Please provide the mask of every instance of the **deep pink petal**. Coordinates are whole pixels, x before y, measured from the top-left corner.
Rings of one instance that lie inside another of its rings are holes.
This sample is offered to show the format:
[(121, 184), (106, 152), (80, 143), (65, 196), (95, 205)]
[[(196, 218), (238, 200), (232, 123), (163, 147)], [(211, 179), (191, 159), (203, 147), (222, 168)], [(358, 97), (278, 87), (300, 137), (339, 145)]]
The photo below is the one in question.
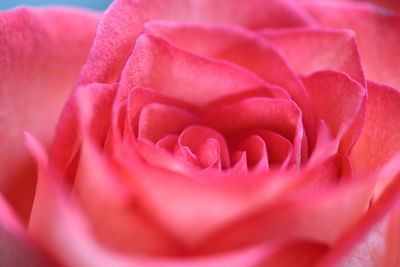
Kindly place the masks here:
[(260, 31), (267, 39), (279, 47), (283, 53), (284, 56), (296, 73), (303, 76), (307, 76), (315, 72), (323, 70), (334, 70), (340, 72), (344, 72), (365, 87), (365, 79), (355, 38), (354, 33), (350, 31), (342, 30), (318, 29), (273, 30), (267, 30)]
[(365, 125), (358, 140), (355, 145), (350, 155), (352, 160), (355, 172), (359, 173), (378, 170), (394, 156), (400, 151), (400, 119), (399, 115), (400, 111), (400, 94), (397, 90), (384, 85), (379, 84), (372, 82), (368, 82), (368, 104)]
[[(362, 129), (362, 124), (358, 124), (359, 121), (364, 121), (365, 113), (361, 113), (363, 104), (366, 100), (366, 89), (360, 86), (360, 84), (351, 79), (346, 75), (342, 73), (331, 71), (321, 71), (303, 79), (305, 86), (309, 93), (313, 108), (313, 112), (317, 119), (322, 119), (329, 128), (331, 136), (336, 140), (337, 144), (340, 144), (339, 151), (343, 154), (347, 154), (357, 139)], [(357, 124), (358, 128), (350, 128), (353, 124)]]
[(141, 0), (133, 2), (125, 0), (118, 0), (113, 2), (101, 20), (96, 38), (88, 59), (81, 76), (81, 83), (102, 82), (113, 82), (117, 81), (123, 67), (130, 54), (136, 39), (140, 34), (143, 24), (148, 21), (158, 19), (177, 21), (193, 21), (211, 23), (223, 23), (238, 24), (253, 29), (265, 27), (282, 27), (305, 26), (312, 23), (308, 15), (300, 8), (287, 1), (273, 0), (266, 2), (262, 0), (222, 0), (217, 3), (213, 1), (201, 1), (179, 0), (172, 2), (167, 2), (159, 0)]
[(266, 86), (262, 80), (250, 72), (246, 70), (225, 62), (208, 59), (185, 51), (174, 46), (162, 39), (149, 35), (143, 34), (138, 39), (132, 55), (123, 70), (120, 82), (119, 91), (117, 100), (120, 101), (126, 98), (130, 90), (134, 87), (140, 86), (154, 89), (167, 96), (176, 98), (188, 102), (189, 104), (202, 105), (227, 95), (242, 92), (247, 90), (264, 88), (271, 96), (277, 97), (281, 96), (283, 97), (287, 94), (279, 87)]
[(365, 73), (367, 79), (383, 83), (400, 90), (400, 78), (398, 74), (400, 67), (400, 62), (398, 59), (400, 56), (400, 35), (398, 34), (400, 30), (400, 15), (389, 12), (377, 6), (369, 4), (353, 3), (342, 3), (344, 4), (335, 3), (331, 4), (322, 2), (312, 3), (302, 5), (322, 26), (334, 28), (345, 28), (354, 30), (362, 61)]
[(46, 145), (50, 143), (57, 118), (67, 97), (74, 85), (92, 42), (99, 17), (98, 14), (80, 10), (63, 8), (39, 9), (20, 8), (0, 13), (0, 83), (1, 131), (0, 156), (2, 160), (0, 168), (0, 189), (22, 217), (26, 220), (31, 208), (36, 178), (34, 165), (28, 154), (23, 141), (23, 131), (27, 130), (42, 140)]

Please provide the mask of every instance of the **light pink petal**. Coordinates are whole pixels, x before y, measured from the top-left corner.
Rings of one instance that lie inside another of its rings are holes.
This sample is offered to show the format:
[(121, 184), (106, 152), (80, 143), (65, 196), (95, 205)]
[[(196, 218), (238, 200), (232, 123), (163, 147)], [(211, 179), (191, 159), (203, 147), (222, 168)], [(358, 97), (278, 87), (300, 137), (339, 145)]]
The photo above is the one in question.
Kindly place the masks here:
[(400, 35), (398, 34), (400, 30), (400, 15), (388, 11), (371, 4), (351, 3), (345, 3), (341, 4), (337, 3), (331, 4), (322, 2), (300, 5), (306, 9), (322, 26), (334, 28), (345, 28), (354, 30), (362, 61), (365, 73), (367, 79), (383, 83), (396, 88), (400, 90), (400, 78), (398, 74), (400, 67), (400, 62), (398, 59), (400, 56)]
[(153, 21), (145, 24), (144, 28), (144, 32), (156, 35), (165, 38), (180, 47), (200, 54), (209, 57), (226, 60), (243, 67), (253, 72), (270, 84), (275, 84), (284, 87), (303, 111), (303, 119), (309, 131), (312, 131), (312, 117), (310, 103), (307, 93), (299, 80), (274, 45), (254, 32), (248, 31), (239, 27), (227, 26), (215, 26), (199, 24), (181, 23), (176, 23), (164, 21)]
[(365, 126), (362, 130), (361, 135), (354, 147), (350, 155), (356, 173), (378, 170), (394, 156), (400, 151), (400, 94), (397, 90), (384, 85), (379, 84), (372, 82), (368, 82), (368, 102)]
[[(366, 89), (360, 86), (360, 84), (351, 79), (345, 74), (333, 71), (322, 71), (313, 74), (303, 79), (306, 88), (310, 96), (313, 108), (313, 112), (317, 119), (322, 119), (329, 128), (331, 134), (338, 144), (340, 143), (339, 151), (343, 154), (347, 154), (357, 139), (362, 129), (362, 125), (359, 121), (363, 122), (365, 117), (365, 113), (361, 113), (363, 104), (366, 100)], [(358, 127), (354, 128), (349, 128), (355, 123)]]
[(334, 70), (340, 72), (344, 72), (365, 87), (365, 79), (355, 38), (354, 33), (350, 31), (344, 30), (316, 29), (275, 30), (270, 30), (266, 29), (261, 31), (262, 35), (279, 47), (285, 58), (296, 73), (303, 76), (307, 76), (315, 72), (323, 70)]
[[(303, 130), (301, 122), (301, 113), (298, 107), (291, 100), (281, 99), (257, 98), (250, 98), (234, 104), (226, 105), (218, 108), (212, 109), (205, 113), (203, 119), (204, 123), (215, 129), (225, 136), (241, 133), (248, 131), (261, 130), (269, 130), (277, 133), (281, 135), (292, 142), (294, 147), (294, 152), (291, 160), (297, 164), (300, 164), (300, 154), (303, 136)], [(233, 120), (226, 118), (235, 118)]]
[(273, 0), (266, 2), (262, 0), (221, 0), (217, 2), (211, 1), (202, 1), (180, 0), (169, 2), (158, 0), (140, 0), (133, 3), (125, 0), (118, 0), (113, 2), (101, 20), (96, 38), (88, 59), (81, 76), (81, 83), (102, 82), (117, 82), (122, 69), (132, 50), (134, 44), (141, 31), (143, 24), (148, 21), (158, 19), (177, 21), (193, 21), (211, 23), (221, 23), (238, 24), (253, 29), (265, 27), (282, 27), (305, 26), (312, 23), (308, 15), (300, 8), (287, 1)]
[(52, 137), (55, 124), (63, 105), (75, 83), (93, 40), (99, 15), (86, 11), (64, 8), (39, 9), (19, 8), (0, 13), (0, 60), (1, 64), (0, 73), (0, 131), (1, 135), (0, 150), (1, 165), (0, 170), (0, 190), (24, 220), (28, 218), (32, 203), (36, 178), (34, 164), (30, 158), (23, 142), (23, 131), (27, 130), (42, 140), (47, 146), (50, 142)]
[(284, 90), (278, 87), (268, 86), (259, 78), (250, 72), (246, 70), (226, 62), (208, 59), (191, 53), (174, 46), (163, 39), (151, 35), (143, 34), (138, 39), (134, 50), (121, 75), (118, 97), (118, 101), (125, 99), (132, 88), (137, 86), (151, 88), (169, 97), (177, 98), (190, 104), (199, 105), (203, 105), (222, 97), (232, 94), (254, 89), (265, 89), (271, 97), (287, 96)]
[(171, 134), (178, 134), (184, 129), (188, 126), (196, 123), (197, 117), (193, 114), (181, 109), (160, 104), (153, 103), (145, 106), (142, 110), (139, 120), (139, 127), (138, 138), (144, 138), (154, 142), (156, 142), (160, 139), (166, 135)]

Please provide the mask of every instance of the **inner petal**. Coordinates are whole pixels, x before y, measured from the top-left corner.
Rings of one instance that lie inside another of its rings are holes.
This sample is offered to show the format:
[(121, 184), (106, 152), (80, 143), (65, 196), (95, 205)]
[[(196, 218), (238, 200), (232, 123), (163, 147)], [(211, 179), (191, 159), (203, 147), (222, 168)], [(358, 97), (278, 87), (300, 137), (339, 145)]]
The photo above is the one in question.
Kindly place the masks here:
[(206, 127), (200, 126), (190, 126), (181, 133), (179, 140), (178, 145), (184, 147), (188, 147), (195, 154), (200, 148), (208, 139), (212, 139), (218, 142), (220, 150), (221, 166), (225, 169), (230, 167), (230, 164), (228, 148), (224, 137), (214, 130)]
[(246, 151), (247, 166), (251, 169), (257, 171), (268, 170), (269, 168), (268, 157), (264, 140), (260, 136), (252, 135), (243, 141), (237, 144), (233, 149), (239, 151)]
[(200, 146), (196, 152), (197, 157), (198, 155), (199, 161), (200, 163), (203, 168), (214, 168), (221, 169), (220, 150), (220, 146), (218, 141), (213, 138), (209, 138), (201, 145)]
[(255, 98), (246, 99), (237, 103), (218, 107), (207, 112), (201, 118), (202, 123), (211, 127), (219, 132), (227, 138), (237, 134), (260, 130), (268, 130), (277, 133), (293, 143), (293, 151), (291, 161), (299, 165), (301, 146), (303, 135), (303, 127), (301, 121), (301, 112), (297, 106), (293, 101), (285, 99)]
[(129, 92), (127, 104), (127, 118), (134, 134), (137, 136), (138, 134), (138, 128), (139, 118), (143, 108), (147, 105), (153, 103), (157, 103), (175, 107), (183, 109), (189, 111), (193, 111), (193, 107), (190, 105), (177, 99), (165, 96), (156, 91), (152, 89), (139, 87), (135, 87)]
[(139, 132), (138, 134), (139, 138), (144, 138), (149, 140), (155, 142), (162, 138), (164, 136), (170, 134), (179, 134), (183, 129), (192, 124), (196, 123), (196, 116), (182, 109), (155, 103), (151, 103), (153, 104), (146, 105), (142, 110), (139, 120)]

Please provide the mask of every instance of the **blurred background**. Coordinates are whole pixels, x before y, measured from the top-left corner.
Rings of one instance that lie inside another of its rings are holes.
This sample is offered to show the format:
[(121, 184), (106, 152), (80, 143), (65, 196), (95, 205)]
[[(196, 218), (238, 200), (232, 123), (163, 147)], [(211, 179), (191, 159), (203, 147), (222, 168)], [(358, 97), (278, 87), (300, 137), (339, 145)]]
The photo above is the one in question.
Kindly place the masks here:
[(66, 5), (79, 6), (99, 10), (105, 10), (113, 0), (20, 0), (22, 1), (16, 0), (0, 0), (0, 10), (10, 9), (20, 5), (38, 6), (51, 5)]

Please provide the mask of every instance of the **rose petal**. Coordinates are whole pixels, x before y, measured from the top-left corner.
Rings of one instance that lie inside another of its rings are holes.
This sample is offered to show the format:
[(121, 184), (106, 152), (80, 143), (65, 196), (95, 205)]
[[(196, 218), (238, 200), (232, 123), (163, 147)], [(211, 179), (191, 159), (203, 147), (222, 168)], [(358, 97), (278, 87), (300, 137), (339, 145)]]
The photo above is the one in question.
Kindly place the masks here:
[[(292, 145), (290, 141), (275, 132), (267, 130), (257, 130), (252, 132), (248, 132), (244, 134), (240, 134), (231, 136), (227, 139), (229, 146), (231, 146), (239, 141), (244, 139), (252, 134), (261, 137), (265, 143), (268, 156), (268, 160), (269, 166), (274, 167), (279, 167), (283, 169), (287, 167), (292, 156)], [(241, 155), (238, 157), (241, 158)]]
[(252, 29), (264, 27), (283, 27), (304, 26), (312, 24), (311, 19), (302, 9), (287, 1), (277, 0), (271, 0), (267, 3), (263, 0), (220, 0), (217, 5), (214, 1), (192, 1), (182, 0), (171, 2), (166, 2), (158, 0), (141, 0), (134, 3), (124, 0), (118, 0), (113, 2), (101, 20), (95, 41), (87, 62), (81, 75), (81, 83), (85, 84), (93, 82), (113, 82), (117, 81), (122, 69), (132, 50), (132, 46), (139, 35), (142, 27), (145, 22), (150, 20), (159, 19), (181, 21), (193, 21), (213, 23), (223, 23), (238, 24)]
[(366, 77), (368, 79), (383, 83), (396, 88), (400, 90), (400, 77), (397, 72), (400, 68), (400, 62), (398, 59), (400, 56), (400, 36), (398, 33), (400, 30), (400, 15), (392, 13), (373, 5), (369, 4), (352, 3), (334, 4), (318, 2), (318, 3), (301, 4), (322, 26), (336, 28), (345, 28), (354, 30), (362, 61)]
[[(374, 259), (374, 252), (379, 255), (382, 251), (385, 242), (381, 235), (385, 235), (386, 222), (384, 220), (389, 216), (391, 211), (399, 205), (400, 201), (400, 176), (399, 169), (400, 157), (396, 157), (392, 162), (388, 164), (389, 168), (393, 168), (397, 170), (397, 175), (386, 188), (377, 201), (370, 206), (367, 213), (347, 232), (343, 233), (342, 237), (335, 245), (332, 249), (318, 266), (331, 266), (334, 264), (339, 264), (343, 261), (352, 261), (359, 264), (367, 266), (372, 266), (369, 261), (378, 262), (386, 259)], [(373, 178), (378, 179), (383, 174), (379, 173)], [(359, 257), (360, 253), (362, 253), (362, 257)], [(393, 260), (393, 258), (389, 258), (388, 260)], [(383, 230), (379, 228), (383, 226)], [(389, 254), (386, 256), (394, 256)]]
[(0, 211), (1, 209), (0, 218), (0, 265), (5, 266), (54, 266), (55, 262), (46, 255), (31, 238), (28, 234), (26, 230), (13, 211), (11, 207), (0, 194)]
[(2, 158), (0, 180), (0, 190), (16, 209), (18, 214), (26, 221), (31, 208), (36, 180), (34, 164), (30, 158), (23, 142), (23, 131), (26, 130), (34, 134), (48, 146), (53, 135), (53, 129), (63, 104), (74, 85), (86, 57), (95, 33), (97, 23), (99, 18), (98, 14), (80, 10), (64, 8), (39, 9), (20, 8), (0, 13), (0, 59), (1, 63), (0, 76), (0, 116), (2, 137), (0, 143), (0, 157)]
[(230, 165), (228, 148), (225, 140), (220, 134), (212, 129), (200, 126), (191, 126), (184, 130), (179, 137), (178, 144), (179, 145), (178, 149), (187, 148), (194, 154), (196, 154), (200, 148), (207, 140), (212, 139), (218, 142), (221, 161), (222, 167), (226, 169), (229, 168)]
[(177, 99), (172, 98), (165, 96), (154, 90), (146, 88), (135, 87), (135, 88), (131, 90), (128, 96), (127, 109), (127, 118), (129, 125), (132, 129), (131, 132), (136, 136), (138, 136), (138, 127), (140, 115), (142, 110), (144, 106), (153, 103), (157, 103), (175, 107), (189, 111), (193, 111), (194, 109), (193, 107)]
[(188, 126), (196, 123), (197, 117), (193, 114), (181, 109), (160, 104), (153, 103), (145, 106), (142, 110), (139, 120), (139, 129), (138, 138), (144, 138), (151, 141), (156, 142), (164, 136), (170, 134), (178, 134), (184, 129)]
[(256, 135), (252, 135), (233, 147), (233, 150), (245, 151), (246, 155), (246, 161), (248, 165), (248, 168), (254, 171), (268, 171), (269, 167), (268, 157), (266, 149), (266, 145), (264, 141), (260, 136)]
[(108, 84), (90, 84), (90, 85), (77, 87), (68, 101), (63, 114), (60, 118), (57, 128), (51, 151), (50, 163), (54, 169), (61, 173), (65, 174), (66, 183), (72, 184), (78, 163), (79, 163), (80, 143), (83, 136), (90, 137), (97, 145), (102, 146), (105, 144), (111, 119), (112, 104), (116, 93), (116, 86)]
[(307, 93), (299, 80), (290, 68), (280, 53), (271, 43), (254, 33), (238, 27), (228, 26), (213, 26), (200, 24), (178, 23), (163, 21), (152, 21), (145, 24), (143, 31), (152, 34), (165, 38), (178, 46), (205, 56), (229, 61), (247, 69), (256, 74), (268, 83), (279, 85), (286, 89), (301, 109), (303, 113), (303, 118), (307, 128), (311, 133), (312, 129), (312, 117), (310, 103)]
[(303, 76), (307, 76), (315, 72), (323, 70), (334, 70), (340, 72), (344, 72), (365, 87), (365, 79), (355, 38), (354, 33), (350, 31), (344, 30), (316, 29), (275, 30), (266, 29), (261, 31), (262, 35), (281, 49), (285, 58), (296, 73)]
[(313, 241), (298, 241), (290, 243), (280, 250), (275, 253), (269, 257), (263, 262), (261, 266), (269, 267), (273, 267), (277, 266), (282, 267), (289, 267), (293, 266), (300, 267), (306, 267), (313, 266), (320, 258), (323, 255), (328, 251), (329, 247), (325, 244)]
[[(291, 160), (299, 165), (301, 157), (300, 154), (303, 135), (303, 131), (301, 121), (301, 113), (297, 106), (291, 100), (281, 99), (257, 98), (250, 98), (235, 104), (227, 105), (217, 108), (209, 110), (203, 117), (203, 123), (217, 130), (225, 136), (249, 131), (260, 130), (270, 130), (280, 134), (287, 139), (293, 142), (293, 146), (294, 152)], [(233, 120), (226, 118), (236, 118)]]
[(94, 151), (88, 151), (84, 143), (82, 150), (81, 160), (74, 184), (73, 192), (73, 196), (77, 198), (94, 230), (99, 238), (107, 245), (122, 252), (128, 253), (173, 254), (178, 253), (180, 249), (174, 242), (166, 231), (152, 218), (141, 208), (142, 204), (138, 202), (135, 196), (130, 194), (126, 187), (123, 186), (123, 180), (118, 178), (119, 173), (107, 168), (107, 163), (99, 160)]
[[(298, 191), (297, 193), (291, 192), (291, 196), (284, 197), (277, 200), (269, 206), (254, 211), (243, 216), (229, 225), (222, 228), (200, 245), (200, 250), (206, 252), (211, 252), (224, 251), (228, 249), (236, 248), (276, 238), (286, 238), (290, 240), (309, 239), (321, 242), (330, 245), (334, 244), (340, 238), (344, 231), (350, 228), (358, 219), (364, 215), (369, 204), (374, 182), (366, 179), (362, 180), (360, 180), (327, 189), (321, 189), (314, 191)], [(307, 177), (310, 173), (304, 173)], [(334, 220), (335, 224), (331, 225)]]
[[(303, 79), (306, 88), (310, 96), (313, 108), (313, 112), (317, 119), (321, 119), (326, 123), (330, 130), (332, 137), (336, 139), (338, 145), (340, 141), (339, 151), (343, 154), (347, 154), (351, 148), (361, 132), (362, 124), (357, 122), (364, 120), (365, 114), (361, 113), (363, 104), (366, 100), (366, 90), (357, 83), (351, 79), (345, 74), (332, 71), (321, 71)], [(355, 122), (358, 128), (350, 128)]]
[(137, 40), (135, 48), (121, 75), (118, 97), (118, 101), (125, 99), (130, 89), (136, 86), (146, 87), (154, 89), (167, 96), (177, 98), (190, 104), (203, 105), (224, 96), (248, 90), (264, 88), (271, 96), (278, 97), (280, 96), (285, 97), (286, 93), (279, 87), (266, 86), (264, 82), (253, 74), (246, 70), (225, 62), (204, 58), (175, 47), (164, 40), (150, 35), (143, 34)]
[(368, 88), (368, 104), (365, 125), (358, 140), (350, 154), (355, 173), (359, 173), (378, 170), (394, 156), (400, 151), (400, 100), (400, 93), (395, 89), (369, 81), (367, 86)]

